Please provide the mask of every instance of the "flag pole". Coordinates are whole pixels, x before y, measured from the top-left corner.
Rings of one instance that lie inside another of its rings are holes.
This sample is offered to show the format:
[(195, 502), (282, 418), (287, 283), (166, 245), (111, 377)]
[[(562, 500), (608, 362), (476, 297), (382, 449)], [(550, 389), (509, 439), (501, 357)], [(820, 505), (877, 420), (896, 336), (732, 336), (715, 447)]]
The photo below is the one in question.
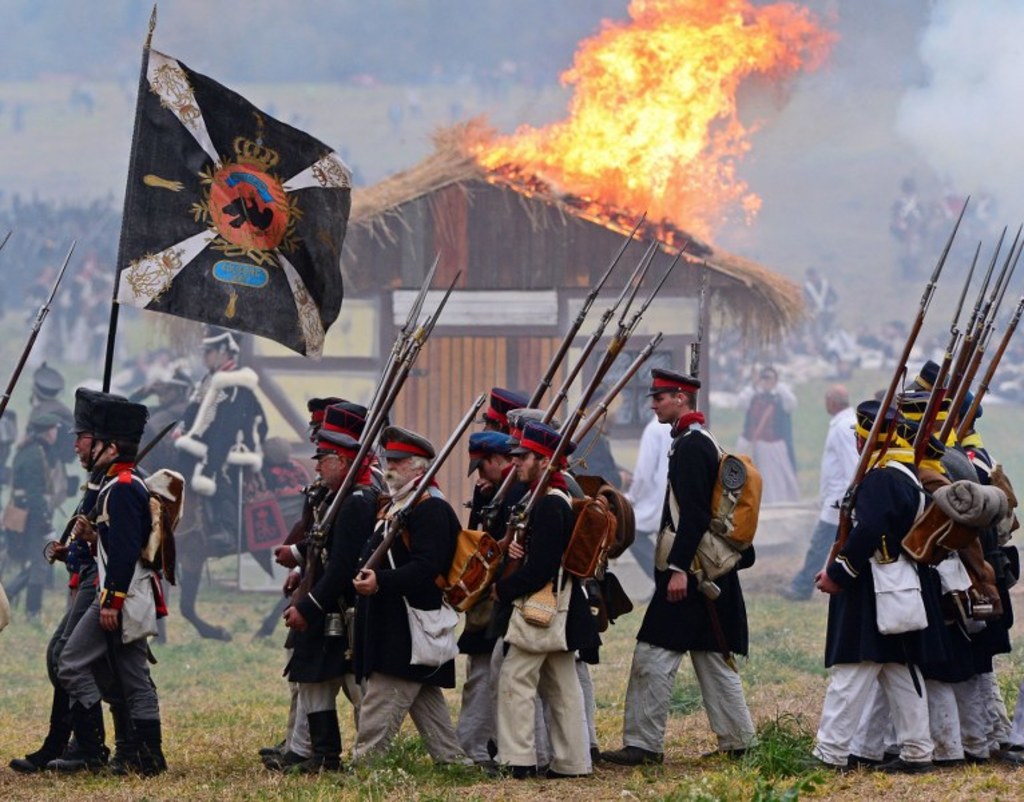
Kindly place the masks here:
[(127, 217), (137, 182), (134, 174), (142, 114), (144, 94), (146, 90), (148, 65), (151, 43), (157, 20), (157, 5), (154, 3), (149, 22), (148, 31), (143, 50), (129, 163), (127, 174), (126, 186), (121, 228), (114, 279), (102, 386), (103, 392), (109, 392), (110, 386), (119, 308), (118, 300), (119, 279), (125, 252)]

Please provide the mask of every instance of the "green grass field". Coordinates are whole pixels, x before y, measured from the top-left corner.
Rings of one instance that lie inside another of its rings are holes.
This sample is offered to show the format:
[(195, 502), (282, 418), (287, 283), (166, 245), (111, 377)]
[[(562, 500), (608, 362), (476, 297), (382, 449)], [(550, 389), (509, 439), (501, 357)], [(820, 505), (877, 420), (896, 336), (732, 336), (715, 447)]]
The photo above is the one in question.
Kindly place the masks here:
[[(311, 778), (283, 777), (261, 769), (256, 750), (281, 738), (287, 714), (287, 687), (281, 676), (284, 658), (282, 629), (264, 641), (251, 637), (276, 599), (266, 594), (241, 594), (232, 587), (232, 559), (213, 564), (211, 587), (204, 589), (200, 608), (205, 616), (228, 627), (235, 637), (231, 644), (202, 641), (175, 612), (169, 620), (167, 643), (153, 645), (160, 663), (152, 669), (162, 702), (169, 773), (149, 780), (98, 775), (85, 777), (24, 776), (0, 767), (0, 799), (206, 800), (305, 799), (360, 800), (522, 800), (562, 798), (568, 800), (663, 799), (667, 800), (898, 799), (1011, 799), (1024, 792), (1024, 774), (997, 766), (950, 770), (912, 779), (859, 772), (845, 777), (800, 773), (795, 763), (810, 747), (826, 682), (821, 660), (825, 613), (822, 599), (797, 604), (780, 599), (774, 591), (790, 574), (802, 547), (797, 543), (787, 554), (774, 551), (746, 573), (752, 652), (740, 666), (748, 698), (763, 744), (743, 761), (701, 760), (699, 756), (715, 746), (700, 704), (695, 678), (686, 662), (678, 677), (667, 736), (665, 765), (632, 770), (599, 765), (593, 777), (573, 782), (492, 780), (471, 769), (434, 769), (408, 721), (390, 756), (354, 772)], [(48, 595), (41, 627), (16, 621), (0, 635), (0, 752), (3, 762), (36, 748), (45, 731), (50, 698), (43, 657), (46, 641), (61, 612), (61, 592), (57, 588)], [(604, 749), (619, 746), (623, 701), (634, 634), (643, 611), (636, 611), (607, 631), (600, 665), (594, 668), (599, 739)], [(1017, 685), (1024, 676), (1024, 662), (1014, 655), (1000, 659), (999, 673), (1008, 706), (1015, 702)], [(354, 732), (349, 715), (342, 713), (344, 746), (351, 748)], [(458, 691), (447, 694), (454, 715), (458, 708)]]

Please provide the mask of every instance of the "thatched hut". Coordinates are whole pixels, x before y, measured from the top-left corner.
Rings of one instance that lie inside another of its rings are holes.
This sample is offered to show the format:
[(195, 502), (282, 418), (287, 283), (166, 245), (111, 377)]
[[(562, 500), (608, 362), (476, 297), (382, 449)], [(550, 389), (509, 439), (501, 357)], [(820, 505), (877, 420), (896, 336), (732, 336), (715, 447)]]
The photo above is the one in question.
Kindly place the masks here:
[[(283, 418), (300, 432), (305, 419), (304, 398), (331, 393), (357, 400), (368, 399), (395, 336), (435, 255), (440, 259), (433, 287), (446, 287), (459, 273), (455, 292), (392, 412), (392, 420), (442, 443), (477, 395), (496, 385), (533, 391), (594, 283), (600, 278), (635, 222), (635, 214), (593, 209), (584, 199), (556, 192), (537, 180), (483, 169), (466, 148), (473, 124), (440, 132), (434, 153), (417, 166), (367, 189), (355, 190), (343, 257), (347, 294), (340, 319), (328, 335), (323, 362), (312, 363), (261, 340), (253, 359), (265, 378), (263, 387)], [(709, 272), (704, 331), (709, 319), (740, 328), (751, 341), (772, 340), (798, 320), (803, 311), (799, 288), (764, 267), (694, 240), (644, 317), (626, 352), (637, 353), (656, 331), (665, 336), (650, 364), (687, 369), (688, 347), (697, 330), (699, 278), (704, 263)], [(679, 246), (688, 236), (678, 228), (646, 224), (631, 243), (584, 324), (568, 357), (571, 362), (593, 331), (601, 311), (615, 299), (652, 237)], [(607, 428), (612, 441), (634, 442), (646, 419), (646, 369), (627, 389)], [(440, 479), (456, 504), (468, 496), (462, 446)], [(672, 259), (666, 253), (657, 258), (637, 302), (641, 302)], [(625, 369), (632, 357), (621, 355), (613, 371)], [(425, 309), (432, 310), (442, 292), (429, 297)]]

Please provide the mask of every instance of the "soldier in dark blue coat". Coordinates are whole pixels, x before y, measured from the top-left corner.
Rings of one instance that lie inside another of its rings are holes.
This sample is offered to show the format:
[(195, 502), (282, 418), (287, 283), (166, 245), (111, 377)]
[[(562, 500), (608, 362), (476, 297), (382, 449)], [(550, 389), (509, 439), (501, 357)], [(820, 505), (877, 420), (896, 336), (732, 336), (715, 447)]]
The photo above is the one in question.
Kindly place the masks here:
[(341, 503), (323, 543), (305, 542), (302, 550), (306, 559), (304, 570), (313, 572), (301, 586), (309, 591), (297, 594), (283, 616), (291, 631), (287, 645), (293, 650), (285, 672), (290, 681), (298, 684), (297, 715), (306, 715), (313, 754), (289, 767), (288, 753), (280, 764), (294, 774), (340, 770), (341, 737), (336, 705), (337, 692), (342, 688), (357, 710), (362, 695), (353, 675), (349, 637), (344, 626), (346, 613), (355, 606), (355, 593), (352, 583), (359, 555), (372, 532), (377, 510), (377, 491), (373, 484), (369, 464), (354, 465), (365, 420), (362, 416), (338, 406), (328, 407), (319, 435), (315, 457), (319, 476), (331, 492), (323, 507), (328, 507), (350, 471), (357, 471), (352, 488)]
[[(853, 511), (854, 526), (835, 558), (816, 578), (817, 588), (830, 595), (824, 664), (830, 669), (830, 680), (822, 712), (813, 756), (828, 767), (846, 767), (851, 741), (876, 681), (886, 695), (900, 750), (900, 758), (886, 768), (895, 771), (923, 771), (931, 768), (933, 745), (929, 728), (928, 701), (917, 665), (942, 663), (947, 657), (941, 631), (943, 625), (936, 589), (924, 571), (919, 572), (924, 604), (928, 614), (926, 628), (899, 635), (884, 635), (879, 632), (871, 560), (884, 564), (909, 559), (901, 554), (901, 542), (923, 507), (923, 495), (914, 464), (912, 437), (890, 409), (886, 426), (897, 429), (891, 438), (883, 433), (877, 444), (878, 455), (857, 488)], [(863, 449), (865, 440), (879, 409), (878, 401), (867, 401), (857, 407), (858, 448)]]
[(95, 770), (105, 762), (100, 687), (96, 674), (109, 661), (128, 708), (134, 745), (126, 759), (126, 767), (148, 776), (167, 770), (162, 750), (161, 722), (156, 689), (149, 675), (147, 637), (155, 635), (159, 588), (157, 578), (139, 560), (152, 528), (148, 491), (134, 463), (148, 414), (147, 408), (119, 396), (81, 389), (76, 392), (75, 431), (90, 438), (92, 467), (106, 471), (94, 508), (100, 594), (70, 635), (59, 660), (58, 679), (71, 700), (71, 717), (77, 746), (62, 758), (48, 764), (58, 771)]
[[(745, 604), (736, 570), (714, 580), (721, 592), (715, 600), (704, 593), (693, 570), (696, 550), (712, 519), (711, 500), (719, 463), (718, 447), (704, 428), (704, 415), (696, 410), (696, 396), (701, 383), (691, 376), (654, 368), (650, 390), (651, 406), (660, 422), (672, 424), (673, 441), (669, 455), (668, 491), (655, 556), (655, 590), (638, 634), (626, 697), (622, 749), (601, 753), (606, 761), (627, 765), (662, 762), (664, 735), (673, 680), (685, 652), (689, 652), (700, 686), (709, 722), (718, 739), (718, 753), (738, 757), (755, 741), (755, 731), (731, 654), (747, 654), (748, 636)], [(738, 568), (753, 564), (753, 547), (746, 550)]]
[(384, 527), (392, 514), (402, 508), (412, 494), (424, 489), (419, 486), (436, 452), (424, 437), (396, 426), (387, 426), (381, 434), (390, 502), (381, 512), (377, 528), (364, 548), (354, 586), (358, 594), (354, 659), (357, 678), (365, 685), (352, 761), (359, 761), (387, 749), (407, 713), (412, 717), (432, 758), (439, 763), (464, 762), (441, 689), (455, 686), (454, 658), (436, 666), (413, 664), (408, 606), (423, 611), (441, 610), (443, 598), (435, 579), (449, 570), (461, 526), (454, 511), (437, 487), (428, 487), (405, 519), (404, 532), (394, 539), (382, 564), (372, 570), (362, 567), (383, 539)]

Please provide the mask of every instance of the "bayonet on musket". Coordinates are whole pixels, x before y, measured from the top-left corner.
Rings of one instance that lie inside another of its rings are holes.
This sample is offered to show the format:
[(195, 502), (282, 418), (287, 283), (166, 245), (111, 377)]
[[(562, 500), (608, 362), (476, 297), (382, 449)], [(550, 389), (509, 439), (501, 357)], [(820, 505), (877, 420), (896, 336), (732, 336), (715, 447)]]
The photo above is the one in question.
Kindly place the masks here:
[[(529, 401), (528, 407), (537, 407), (547, 390), (551, 385), (553, 378), (581, 327), (598, 294), (625, 252), (628, 246), (633, 240), (637, 232), (646, 219), (646, 210), (635, 225), (601, 278), (584, 299), (583, 303), (574, 321), (555, 354), (553, 355), (545, 373)], [(603, 318), (602, 328), (607, 322), (607, 318)], [(608, 318), (613, 313), (607, 313)]]
[[(652, 258), (657, 244), (655, 240), (648, 248), (642, 257), (614, 303), (604, 311), (594, 331), (585, 343), (580, 355), (562, 382), (555, 396), (546, 409), (542, 422), (546, 423), (555, 417), (560, 406), (567, 397), (570, 388), (582, 369), (586, 361), (601, 339), (608, 323), (611, 319), (644, 268), (645, 264), (649, 266), (649, 257)], [(569, 343), (568, 337), (562, 344)]]
[(3, 395), (0, 399), (0, 417), (2, 417), (7, 407), (14, 389), (33, 347), (43, 323), (50, 310), (51, 305), (69, 263), (77, 241), (73, 241), (47, 299), (40, 308), (38, 312), (20, 358), (12, 374), (7, 387)]
[(916, 466), (923, 459), (936, 418), (943, 402), (947, 396), (947, 380), (955, 351), (961, 334), (958, 325), (959, 319), (980, 253), (981, 243), (979, 242), (967, 277), (960, 295), (950, 327), (950, 337), (930, 393), (913, 442), (914, 450), (914, 461)]
[[(944, 248), (924, 290), (917, 315), (906, 341), (893, 376), (880, 404), (878, 413), (866, 438), (850, 486), (851, 492), (865, 476), (889, 410), (905, 372), (909, 357), (920, 331), (938, 280), (967, 207), (969, 196), (965, 202)], [(852, 523), (851, 518), (852, 512), (851, 505), (853, 493), (848, 491), (840, 510), (840, 519), (836, 539), (832, 546), (825, 564), (826, 569), (845, 545)]]
[(4, 237), (2, 241), (0, 241), (0, 251), (2, 251), (5, 246), (10, 238), (13, 232), (13, 230), (7, 233)]

